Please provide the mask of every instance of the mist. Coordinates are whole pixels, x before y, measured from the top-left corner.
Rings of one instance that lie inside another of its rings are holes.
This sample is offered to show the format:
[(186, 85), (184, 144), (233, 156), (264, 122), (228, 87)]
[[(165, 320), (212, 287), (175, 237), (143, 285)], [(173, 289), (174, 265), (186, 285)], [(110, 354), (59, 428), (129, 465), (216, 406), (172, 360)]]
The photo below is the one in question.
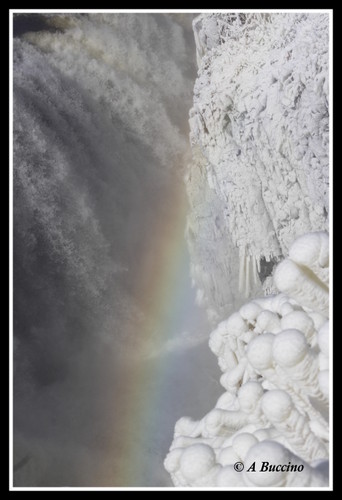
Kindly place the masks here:
[[(208, 326), (205, 314), (195, 304), (195, 290), (191, 287), (189, 258), (184, 235), (188, 207), (183, 180), (185, 168), (190, 159), (188, 117), (196, 71), (196, 56), (191, 24), (193, 14), (98, 14), (14, 15), (13, 66), (14, 105), (13, 110), (13, 239), (13, 286), (14, 428), (14, 486), (170, 486), (171, 482), (162, 464), (172, 438), (174, 423), (184, 413), (197, 418), (211, 407), (222, 390), (216, 381), (218, 370), (214, 356), (207, 350)], [(159, 297), (166, 295), (163, 304), (159, 306)], [(199, 397), (198, 386), (206, 397)]]

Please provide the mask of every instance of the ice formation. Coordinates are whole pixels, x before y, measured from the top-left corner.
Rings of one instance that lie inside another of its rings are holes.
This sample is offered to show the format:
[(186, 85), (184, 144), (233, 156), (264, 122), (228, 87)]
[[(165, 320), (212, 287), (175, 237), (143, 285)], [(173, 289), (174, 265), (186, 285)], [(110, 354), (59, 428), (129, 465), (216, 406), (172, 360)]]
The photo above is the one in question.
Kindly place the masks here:
[[(254, 14), (250, 13), (230, 14), (202, 14), (194, 19), (193, 26), (197, 49), (198, 77), (195, 84), (193, 106), (190, 112), (191, 141), (194, 161), (189, 168), (186, 181), (190, 205), (190, 214), (188, 220), (188, 238), (192, 264), (192, 277), (199, 290), (198, 301), (206, 308), (214, 323), (225, 317), (241, 305), (243, 300), (260, 292), (262, 288), (268, 293), (274, 291), (268, 279), (275, 265), (286, 256), (293, 240), (302, 234), (328, 229), (328, 138), (328, 51), (329, 21), (328, 14), (304, 13)], [(301, 278), (304, 269), (291, 266), (291, 274)], [(315, 300), (323, 300), (326, 308), (326, 295), (322, 290)], [(313, 253), (308, 259), (317, 258)]]
[[(197, 422), (184, 416), (176, 423), (173, 442), (164, 463), (176, 486), (269, 487), (322, 487), (328, 485), (329, 439), (329, 310), (322, 298), (325, 293), (329, 296), (328, 284), (329, 266), (328, 250), (329, 246), (328, 235), (325, 231), (302, 235), (290, 246), (289, 257), (278, 265), (275, 272), (275, 281), (280, 293), (252, 300), (219, 324), (210, 336), (209, 346), (217, 358), (223, 374), (220, 381), (226, 392), (221, 395), (213, 409)], [(296, 283), (287, 273), (289, 266), (297, 266)], [(244, 464), (243, 472), (233, 468), (238, 461)]]
[[(186, 180), (190, 206), (187, 235), (191, 255), (193, 283), (198, 288), (197, 301), (205, 308), (215, 327), (210, 336), (209, 345), (222, 371), (220, 382), (225, 391), (219, 398), (214, 408), (198, 421), (185, 416), (176, 423), (173, 442), (164, 464), (176, 486), (269, 487), (328, 486), (329, 450), (329, 330), (328, 143), (328, 14), (274, 14), (209, 14), (198, 16), (193, 22), (199, 71), (194, 90), (194, 104), (190, 113), (191, 141), (193, 157)], [(264, 296), (243, 305), (243, 296), (259, 296), (263, 289)]]

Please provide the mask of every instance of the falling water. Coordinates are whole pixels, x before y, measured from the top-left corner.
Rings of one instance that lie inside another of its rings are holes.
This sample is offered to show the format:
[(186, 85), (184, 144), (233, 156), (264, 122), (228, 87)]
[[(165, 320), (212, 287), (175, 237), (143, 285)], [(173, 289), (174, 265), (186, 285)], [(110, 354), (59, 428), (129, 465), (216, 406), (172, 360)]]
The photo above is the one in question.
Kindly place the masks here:
[[(15, 14), (14, 19), (13, 63), (14, 121), (13, 149), (14, 249), (13, 261), (14, 317), (14, 485), (19, 486), (168, 486), (170, 482), (162, 463), (171, 439), (175, 420), (187, 411), (196, 417), (212, 405), (220, 390), (210, 373), (216, 373), (216, 363), (206, 349), (206, 319), (194, 304), (194, 292), (190, 284), (188, 255), (184, 237), (187, 204), (183, 182), (184, 169), (190, 158), (188, 135), (188, 111), (191, 106), (193, 85), (196, 74), (196, 60), (190, 14)], [(207, 401), (196, 399), (194, 388), (200, 383), (208, 395)]]

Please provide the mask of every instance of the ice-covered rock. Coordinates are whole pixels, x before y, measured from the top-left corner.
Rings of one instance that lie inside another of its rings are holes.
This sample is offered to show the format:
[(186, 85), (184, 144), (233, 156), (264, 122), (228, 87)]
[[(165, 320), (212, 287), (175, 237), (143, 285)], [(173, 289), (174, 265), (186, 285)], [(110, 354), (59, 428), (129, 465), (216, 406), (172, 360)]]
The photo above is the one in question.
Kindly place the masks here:
[[(328, 136), (328, 52), (329, 14), (303, 13), (214, 13), (197, 16), (193, 22), (199, 70), (194, 89), (193, 107), (190, 112), (190, 137), (194, 157), (186, 178), (190, 207), (187, 232), (192, 264), (192, 278), (201, 292), (201, 304), (209, 310), (214, 323), (221, 320), (242, 304), (243, 296), (253, 296), (262, 289), (270, 294), (274, 291), (272, 282), (267, 279), (275, 265), (286, 255), (293, 240), (305, 233), (327, 230), (329, 209), (328, 196)], [(314, 259), (319, 268), (314, 271), (325, 285), (327, 278), (325, 264), (328, 249), (320, 239), (322, 233), (315, 233), (311, 254), (306, 254), (308, 262), (301, 262), (302, 245), (299, 241), (290, 258), (306, 266)], [(290, 268), (291, 276), (301, 279), (297, 269)], [(318, 246), (322, 252), (318, 260), (316, 253)], [(326, 295), (322, 294), (316, 299), (325, 301)]]
[[(184, 417), (177, 422), (173, 442), (164, 464), (176, 486), (275, 487), (323, 487), (328, 485), (329, 443), (329, 308), (324, 311), (325, 321), (314, 321), (315, 310), (309, 308), (308, 303), (319, 308), (318, 317), (322, 318), (321, 308), (312, 298), (311, 282), (319, 283), (321, 264), (329, 276), (328, 233), (313, 233), (298, 238), (289, 249), (290, 256), (298, 258), (300, 248), (301, 264), (306, 263), (310, 272), (303, 272), (299, 296), (296, 288), (290, 288), (288, 296), (283, 292), (263, 298), (258, 298), (243, 306), (226, 320), (219, 323), (210, 336), (209, 346), (218, 358), (223, 374), (220, 381), (226, 391), (219, 398), (214, 408), (198, 421)], [(276, 283), (281, 286), (282, 282), (278, 277), (286, 260), (279, 264), (275, 271)], [(324, 243), (324, 251), (317, 249), (317, 241)], [(323, 262), (319, 257), (324, 253)]]

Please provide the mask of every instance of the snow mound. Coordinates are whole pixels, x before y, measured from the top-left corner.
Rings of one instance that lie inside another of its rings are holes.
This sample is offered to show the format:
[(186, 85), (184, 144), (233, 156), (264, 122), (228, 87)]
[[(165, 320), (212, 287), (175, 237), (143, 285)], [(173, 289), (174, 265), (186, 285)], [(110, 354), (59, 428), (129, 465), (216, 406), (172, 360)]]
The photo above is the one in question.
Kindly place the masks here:
[(281, 293), (252, 300), (219, 324), (210, 336), (209, 345), (216, 356), (223, 372), (220, 381), (226, 392), (221, 395), (213, 409), (197, 422), (185, 416), (176, 423), (173, 442), (164, 463), (176, 486), (271, 487), (287, 487), (291, 486), (322, 487), (328, 485), (329, 443), (329, 337), (328, 278), (329, 272), (328, 235), (325, 231), (301, 236), (291, 246), (289, 252), (290, 257), (279, 264), (275, 272), (275, 281)]

